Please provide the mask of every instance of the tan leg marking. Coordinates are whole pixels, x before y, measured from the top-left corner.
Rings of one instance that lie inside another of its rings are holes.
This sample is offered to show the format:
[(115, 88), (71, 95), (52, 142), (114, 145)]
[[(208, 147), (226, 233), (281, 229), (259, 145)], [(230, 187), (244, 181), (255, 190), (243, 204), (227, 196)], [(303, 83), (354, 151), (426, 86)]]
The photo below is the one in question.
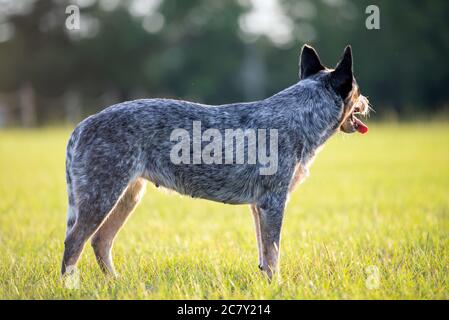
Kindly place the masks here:
[(117, 234), (139, 202), (145, 191), (147, 181), (139, 177), (138, 179), (130, 183), (126, 191), (106, 220), (97, 231), (92, 238), (92, 244), (97, 261), (104, 273), (116, 276), (116, 272), (114, 266), (112, 258), (112, 248), (114, 240)]
[(296, 186), (302, 182), (307, 176), (307, 171), (303, 166), (299, 165), (298, 165), (295, 170), (294, 174), (290, 182), (289, 191), (289, 193), (295, 190)]

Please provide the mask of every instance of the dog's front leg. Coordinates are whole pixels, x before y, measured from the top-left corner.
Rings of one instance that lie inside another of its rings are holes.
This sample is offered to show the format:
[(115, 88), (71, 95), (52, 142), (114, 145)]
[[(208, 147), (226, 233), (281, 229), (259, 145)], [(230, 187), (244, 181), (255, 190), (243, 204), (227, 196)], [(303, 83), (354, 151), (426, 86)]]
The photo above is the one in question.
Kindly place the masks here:
[(260, 267), (268, 276), (270, 281), (275, 273), (279, 272), (278, 265), (280, 250), (280, 237), (285, 205), (285, 197), (269, 195), (265, 197), (257, 206), (259, 214), (261, 244), (262, 250), (262, 263)]

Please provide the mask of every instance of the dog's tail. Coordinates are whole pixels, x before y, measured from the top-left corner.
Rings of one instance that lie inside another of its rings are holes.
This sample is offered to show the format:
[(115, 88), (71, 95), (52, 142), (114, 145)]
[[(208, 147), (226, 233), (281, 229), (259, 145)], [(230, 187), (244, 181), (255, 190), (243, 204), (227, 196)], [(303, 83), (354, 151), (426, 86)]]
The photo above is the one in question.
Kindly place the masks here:
[(72, 162), (76, 146), (79, 136), (79, 131), (76, 127), (69, 139), (66, 150), (66, 177), (68, 197), (68, 203), (67, 224), (67, 228), (66, 235), (71, 230), (76, 221), (77, 215), (77, 207), (75, 201), (75, 196), (73, 186)]

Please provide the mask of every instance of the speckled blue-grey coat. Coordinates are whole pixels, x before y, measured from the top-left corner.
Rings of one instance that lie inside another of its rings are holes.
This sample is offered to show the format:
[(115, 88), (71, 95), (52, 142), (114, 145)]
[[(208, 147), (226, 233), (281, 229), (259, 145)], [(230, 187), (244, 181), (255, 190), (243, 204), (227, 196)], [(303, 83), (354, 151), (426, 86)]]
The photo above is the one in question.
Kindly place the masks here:
[[(322, 66), (315, 49), (304, 45), (301, 56), (299, 82), (267, 99), (253, 102), (213, 106), (183, 101), (164, 99), (145, 99), (121, 103), (110, 107), (82, 121), (73, 132), (67, 145), (66, 172), (69, 204), (64, 256), (62, 264), (62, 275), (74, 269), (86, 241), (92, 237), (92, 244), (99, 264), (106, 273), (115, 274), (111, 253), (112, 243), (118, 231), (137, 204), (145, 188), (146, 181), (194, 197), (232, 204), (250, 204), (254, 216), (259, 253), (259, 267), (271, 278), (278, 266), (280, 234), (286, 200), (295, 183), (302, 180), (307, 174), (309, 165), (317, 152), (330, 136), (340, 129), (346, 132), (355, 132), (357, 124), (354, 120), (354, 113), (366, 113), (368, 109), (367, 100), (360, 94), (352, 72), (352, 48), (347, 47), (340, 62), (334, 70)], [(213, 127), (224, 133), (225, 129), (278, 129), (277, 171), (270, 175), (259, 175), (260, 164), (175, 164), (170, 161), (170, 151), (176, 142), (169, 139), (173, 130), (181, 128), (191, 132), (193, 121), (201, 121), (202, 131)]]

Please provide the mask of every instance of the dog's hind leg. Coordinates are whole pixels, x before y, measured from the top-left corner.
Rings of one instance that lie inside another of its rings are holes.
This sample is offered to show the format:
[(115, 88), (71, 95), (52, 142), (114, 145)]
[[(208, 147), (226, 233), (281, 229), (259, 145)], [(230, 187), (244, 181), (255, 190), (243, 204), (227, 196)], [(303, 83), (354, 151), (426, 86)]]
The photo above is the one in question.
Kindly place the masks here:
[(125, 192), (117, 204), (101, 226), (96, 232), (92, 238), (91, 242), (98, 264), (104, 273), (116, 276), (116, 272), (114, 266), (112, 258), (112, 249), (114, 240), (117, 234), (139, 202), (145, 191), (147, 181), (142, 178), (138, 178), (129, 184)]
[[(104, 176), (92, 183), (85, 182), (74, 191), (77, 196), (76, 213), (77, 214), (75, 223), (68, 231), (64, 243), (64, 251), (61, 270), (62, 275), (74, 268), (80, 256), (86, 242), (97, 230), (114, 207), (126, 189), (129, 179), (118, 179), (113, 182), (111, 177)], [(74, 223), (69, 220), (69, 223)]]
[(259, 213), (258, 208), (255, 204), (251, 204), (250, 206), (253, 215), (255, 228), (257, 245), (258, 249), (258, 265), (260, 269), (262, 268), (263, 260), (263, 251), (261, 234), (260, 227), (260, 211)]

